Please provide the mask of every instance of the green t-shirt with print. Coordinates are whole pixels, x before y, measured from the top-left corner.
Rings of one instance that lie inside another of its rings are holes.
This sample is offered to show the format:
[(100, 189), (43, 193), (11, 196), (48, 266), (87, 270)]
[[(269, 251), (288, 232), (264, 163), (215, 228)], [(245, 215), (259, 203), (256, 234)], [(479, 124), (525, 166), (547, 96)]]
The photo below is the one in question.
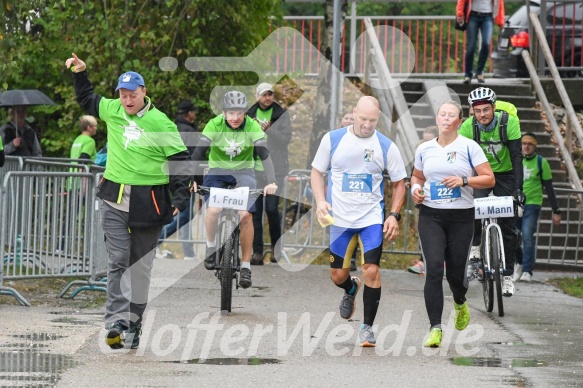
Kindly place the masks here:
[[(504, 144), (480, 144), (487, 158), (492, 169), (496, 173), (507, 172), (512, 170), (512, 163), (508, 147)], [(521, 133), (518, 119), (510, 115), (508, 117), (507, 132), (508, 140), (516, 140), (521, 138)], [(473, 138), (473, 118), (471, 117), (463, 122), (458, 132), (460, 135), (473, 140), (478, 140)], [(483, 142), (500, 141), (499, 127), (499, 123), (491, 132), (480, 131), (480, 140)], [(500, 112), (495, 112), (495, 115), (500, 118)], [(495, 158), (494, 153), (495, 153), (500, 162)]]
[[(543, 189), (541, 179), (541, 173), (539, 170), (538, 156), (536, 153), (535, 156), (529, 159), (525, 157), (523, 159), (523, 172), (524, 176), (523, 185), (523, 191), (526, 198), (525, 205), (537, 205), (542, 206), (543, 198)], [(543, 157), (541, 165), (542, 169), (542, 180), (552, 180), (552, 173), (548, 161)]]
[(70, 156), (71, 159), (79, 159), (82, 154), (84, 153), (88, 155), (92, 161), (94, 161), (97, 153), (95, 140), (90, 136), (84, 134), (80, 134), (74, 141), (71, 147)]
[(211, 140), (211, 144), (209, 156), (209, 167), (233, 170), (239, 170), (253, 168), (255, 162), (253, 157), (254, 143), (260, 139), (264, 138), (264, 134), (259, 124), (251, 118), (246, 115), (245, 120), (244, 127), (234, 130), (228, 127), (222, 113), (208, 122), (203, 131), (202, 134)]
[[(273, 107), (268, 108), (270, 109), (265, 110), (265, 111), (259, 108), (256, 111), (256, 116), (257, 120), (261, 123), (266, 122), (270, 122), (271, 120), (273, 111)], [(264, 171), (263, 164), (261, 160), (260, 160), (258, 156), (255, 165), (255, 169), (258, 171)], [(267, 133), (265, 133), (265, 137), (267, 140)]]
[(108, 158), (104, 177), (111, 181), (122, 184), (141, 186), (167, 184), (169, 181), (167, 159), (171, 156), (187, 150), (173, 121), (156, 108), (151, 108), (150, 98), (146, 97), (148, 106), (135, 115), (127, 115), (119, 99), (113, 99), (101, 98), (99, 105), (99, 118), (106, 122), (107, 126)]

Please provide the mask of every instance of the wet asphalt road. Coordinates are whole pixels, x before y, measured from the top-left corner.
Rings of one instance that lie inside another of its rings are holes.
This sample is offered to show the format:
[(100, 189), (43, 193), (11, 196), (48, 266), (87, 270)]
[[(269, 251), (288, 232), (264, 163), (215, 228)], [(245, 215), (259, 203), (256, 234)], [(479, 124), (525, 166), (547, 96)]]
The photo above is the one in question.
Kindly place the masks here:
[[(34, 386), (46, 383), (60, 387), (101, 386), (186, 387), (197, 385), (212, 386), (359, 386), (363, 385), (404, 387), (435, 386), (462, 387), (489, 386), (504, 387), (583, 387), (583, 301), (565, 295), (548, 285), (538, 282), (517, 284), (517, 292), (512, 298), (504, 298), (506, 317), (485, 312), (479, 283), (472, 281), (468, 297), (472, 316), (470, 327), (461, 332), (455, 330), (451, 318), (453, 303), (445, 281), (444, 340), (440, 350), (421, 347), (429, 326), (423, 299), (424, 278), (401, 271), (382, 270), (382, 297), (376, 321), (377, 348), (362, 348), (355, 345), (362, 316), (362, 298), (357, 296), (358, 308), (354, 320), (346, 321), (338, 316), (338, 305), (343, 292), (330, 283), (327, 267), (311, 266), (300, 271), (285, 270), (276, 264), (253, 268), (253, 288), (234, 290), (233, 312), (226, 317), (218, 314), (220, 289), (218, 281), (198, 263), (178, 260), (156, 260), (150, 302), (139, 350), (112, 351), (104, 345), (100, 310), (78, 312), (37, 307), (0, 306), (0, 320), (5, 329), (0, 339), (0, 386)], [(534, 279), (543, 280), (556, 274), (537, 272)], [(39, 332), (49, 336), (39, 339)]]

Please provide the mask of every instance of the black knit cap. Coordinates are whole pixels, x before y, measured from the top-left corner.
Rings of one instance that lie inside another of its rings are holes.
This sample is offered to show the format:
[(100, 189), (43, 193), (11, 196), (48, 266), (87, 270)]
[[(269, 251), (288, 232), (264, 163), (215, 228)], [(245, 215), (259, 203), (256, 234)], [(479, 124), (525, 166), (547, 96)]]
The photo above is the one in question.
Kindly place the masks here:
[(195, 106), (192, 102), (188, 100), (184, 100), (179, 103), (177, 109), (179, 110), (177, 111), (179, 114), (183, 114), (195, 110)]

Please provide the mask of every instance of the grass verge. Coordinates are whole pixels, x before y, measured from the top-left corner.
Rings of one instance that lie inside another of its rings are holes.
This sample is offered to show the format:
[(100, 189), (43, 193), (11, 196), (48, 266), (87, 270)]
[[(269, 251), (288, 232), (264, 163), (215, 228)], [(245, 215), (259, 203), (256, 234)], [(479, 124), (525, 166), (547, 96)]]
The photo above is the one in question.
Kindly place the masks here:
[(549, 283), (554, 285), (560, 289), (566, 294), (580, 298), (583, 298), (583, 277), (566, 277), (562, 278), (555, 278), (548, 281)]

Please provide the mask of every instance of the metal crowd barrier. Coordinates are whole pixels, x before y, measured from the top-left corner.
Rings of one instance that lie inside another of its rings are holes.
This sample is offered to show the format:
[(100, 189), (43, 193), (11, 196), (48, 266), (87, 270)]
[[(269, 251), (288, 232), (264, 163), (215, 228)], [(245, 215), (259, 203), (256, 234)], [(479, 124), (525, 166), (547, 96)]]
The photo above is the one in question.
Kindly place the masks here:
[(1, 190), (1, 198), (2, 218), (0, 222), (0, 246), (4, 247), (3, 259), (0, 268), (0, 291), (14, 295), (20, 303), (27, 304), (22, 297), (3, 287), (3, 279), (61, 278), (66, 277), (92, 276), (93, 258), (92, 236), (95, 216), (93, 209), (95, 190), (95, 177), (90, 173), (11, 171), (5, 175)]
[(560, 208), (562, 211), (560, 225), (554, 225), (552, 221), (552, 210), (548, 207), (543, 207), (537, 224), (536, 243), (536, 262), (560, 266), (564, 268), (573, 267), (579, 269), (583, 267), (580, 250), (583, 245), (582, 235), (583, 229), (582, 223), (583, 217), (583, 209), (581, 201), (583, 191), (559, 188), (554, 188)]
[[(284, 254), (288, 256), (299, 256), (309, 250), (313, 257), (314, 249), (319, 253), (329, 248), (329, 228), (322, 228), (315, 216), (316, 205), (310, 186), (310, 170), (292, 170), (286, 178), (282, 192), (283, 199), (282, 236), (282, 245)], [(388, 254), (420, 255), (416, 224), (416, 211), (409, 190), (407, 190), (406, 201), (404, 208), (401, 212), (403, 216), (400, 228), (400, 234), (397, 240), (384, 244), (383, 253)], [(390, 212), (390, 200), (386, 200), (385, 205), (385, 213)]]

